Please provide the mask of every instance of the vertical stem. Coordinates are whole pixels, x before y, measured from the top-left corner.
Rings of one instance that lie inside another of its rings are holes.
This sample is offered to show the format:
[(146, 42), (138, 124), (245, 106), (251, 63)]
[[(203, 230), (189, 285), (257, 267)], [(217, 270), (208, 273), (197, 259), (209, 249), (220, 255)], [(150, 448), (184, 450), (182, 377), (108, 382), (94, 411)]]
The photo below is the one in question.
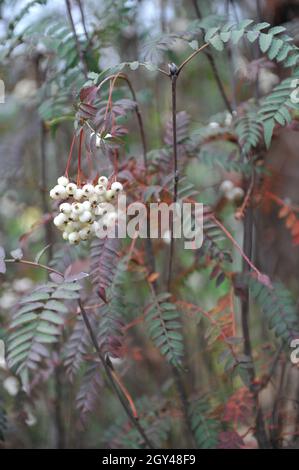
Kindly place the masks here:
[[(47, 133), (45, 125), (41, 119), (40, 124), (40, 142), (41, 164), (41, 196), (43, 212), (46, 215), (49, 211), (48, 199), (47, 186), (47, 169), (46, 146), (46, 141)], [(52, 257), (52, 249), (53, 239), (52, 224), (46, 223), (44, 227), (45, 231), (45, 244), (49, 245), (48, 252), (48, 258), (51, 259)]]
[(77, 2), (80, 12), (81, 16), (82, 24), (86, 38), (87, 41), (89, 41), (89, 36), (87, 30), (86, 24), (84, 11), (83, 8), (81, 1), (82, 0), (77, 0)]
[[(177, 74), (175, 73), (171, 75), (172, 101), (172, 119), (173, 141), (173, 203), (177, 202), (178, 183), (179, 179), (178, 170), (177, 144), (176, 119), (176, 94)], [(170, 215), (170, 232), (171, 238), (169, 258), (168, 275), (168, 282), (167, 280), (168, 291), (170, 291), (171, 286), (172, 272), (173, 268), (174, 248), (173, 225), (173, 212)]]
[[(177, 132), (176, 121), (176, 94), (177, 88), (176, 88), (179, 69), (172, 63), (170, 76), (171, 80), (172, 108), (172, 120), (173, 142), (173, 201), (175, 203), (177, 202), (179, 177), (178, 166)], [(188, 409), (188, 400), (183, 381), (180, 372), (176, 367), (172, 366), (172, 372), (174, 377), (176, 389), (182, 405), (183, 412), (186, 429), (191, 440), (191, 445), (195, 446), (194, 438)], [(173, 214), (171, 211), (170, 216), (170, 228), (171, 240), (169, 258), (168, 277), (167, 284), (169, 293), (171, 291), (172, 273), (173, 269), (174, 251), (173, 222)]]
[(129, 419), (140, 435), (143, 439), (148, 448), (152, 449), (155, 448), (145, 433), (144, 429), (139, 422), (137, 418), (134, 417), (122, 393), (117, 386), (114, 381), (113, 376), (113, 372), (102, 354), (95, 334), (93, 330), (87, 314), (80, 299), (78, 302), (82, 318), (89, 333), (91, 340), (105, 371), (110, 384), (112, 388), (119, 400)]
[(145, 168), (147, 168), (147, 148), (145, 132), (142, 117), (138, 103), (136, 94), (134, 89), (130, 81), (126, 76), (125, 80), (127, 83), (129, 88), (132, 95), (132, 97), (136, 104), (135, 106), (135, 110), (138, 123), (142, 145), (143, 156), (143, 160)]
[[(204, 52), (209, 62), (216, 82), (221, 95), (224, 102), (228, 111), (232, 114), (233, 110), (225, 91), (224, 86), (221, 79), (216, 65), (214, 59), (213, 55), (208, 51)], [(199, 8), (197, 0), (193, 0), (193, 5), (197, 16), (200, 21), (202, 17), (202, 16), (200, 8)]]
[(88, 68), (84, 52), (83, 51), (77, 34), (76, 29), (73, 18), (72, 13), (71, 7), (70, 0), (65, 0), (67, 11), (74, 37), (77, 51), (82, 67), (85, 78), (87, 78), (88, 72)]
[[(241, 321), (244, 344), (244, 354), (250, 358), (252, 366), (248, 371), (250, 382), (249, 388), (255, 400), (256, 413), (256, 424), (255, 435), (260, 448), (269, 448), (269, 443), (267, 435), (262, 411), (259, 404), (258, 392), (254, 389), (254, 384), (256, 376), (253, 360), (251, 339), (250, 335), (249, 314), (249, 309), (250, 305), (249, 298), (249, 290), (247, 286), (243, 293), (241, 304)], [(251, 261), (252, 257), (253, 241), (253, 211), (252, 207), (248, 207), (244, 221), (243, 251), (247, 258)], [(250, 272), (250, 267), (243, 257), (243, 265), (242, 270), (245, 275)]]

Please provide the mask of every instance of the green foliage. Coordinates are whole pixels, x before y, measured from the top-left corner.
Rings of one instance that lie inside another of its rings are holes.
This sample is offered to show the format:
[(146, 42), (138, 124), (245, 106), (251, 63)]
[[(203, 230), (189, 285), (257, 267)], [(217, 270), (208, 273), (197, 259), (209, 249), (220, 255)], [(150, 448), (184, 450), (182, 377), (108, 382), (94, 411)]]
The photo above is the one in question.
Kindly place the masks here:
[[(268, 59), (283, 65), (285, 67), (292, 67), (297, 65), (299, 60), (298, 47), (291, 43), (292, 38), (286, 35), (284, 27), (277, 27), (269, 28), (269, 23), (259, 23), (252, 26), (253, 20), (245, 20), (237, 24), (227, 24), (222, 27), (215, 27), (206, 31), (205, 40), (213, 47), (219, 51), (223, 50), (225, 43), (231, 41), (234, 45), (238, 43), (241, 38), (246, 38), (251, 43), (257, 43), (262, 53), (267, 55)], [(259, 111), (259, 116), (264, 128), (264, 135), (266, 146), (270, 146), (275, 124), (283, 126), (291, 122), (291, 116), (289, 112), (289, 108), (294, 108), (294, 102), (291, 101), (291, 94), (297, 85), (296, 79), (298, 74), (296, 72), (292, 77), (282, 81), (262, 102)], [(259, 132), (257, 123), (252, 127), (249, 133), (242, 127), (246, 124), (242, 120), (239, 124), (239, 131), (242, 135), (241, 137), (246, 140), (246, 149), (257, 145), (259, 137)], [(251, 125), (254, 120), (253, 114), (251, 117)], [(267, 32), (263, 31), (267, 28)]]
[(207, 397), (203, 397), (191, 403), (189, 408), (189, 412), (191, 420), (191, 424), (192, 428), (198, 448), (205, 449), (209, 449), (216, 448), (218, 444), (218, 437), (220, 430), (220, 426), (218, 420), (210, 416), (210, 406)]
[(262, 128), (261, 124), (257, 119), (256, 113), (252, 111), (247, 111), (245, 115), (237, 119), (235, 125), (235, 130), (238, 138), (239, 144), (243, 154), (247, 155), (255, 149), (261, 140), (262, 136)]
[(145, 308), (145, 315), (147, 331), (156, 346), (166, 358), (169, 363), (176, 367), (181, 366), (183, 353), (183, 335), (177, 330), (181, 329), (181, 324), (179, 320), (180, 315), (175, 304), (171, 303), (169, 300), (171, 296), (169, 293), (162, 293), (154, 297), (152, 302)]
[(127, 305), (124, 287), (124, 283), (127, 274), (128, 260), (126, 256), (119, 261), (110, 284), (105, 293), (105, 301), (98, 310), (99, 314), (98, 335), (98, 341), (101, 348), (104, 352), (118, 355), (123, 342), (124, 313), (128, 307)]
[(16, 373), (20, 374), (23, 370), (35, 369), (37, 364), (44, 358), (50, 356), (45, 345), (55, 343), (58, 339), (61, 333), (64, 322), (64, 316), (68, 311), (68, 307), (64, 304), (69, 300), (75, 300), (79, 298), (78, 292), (80, 288), (79, 284), (75, 282), (64, 282), (61, 284), (50, 282), (45, 285), (39, 287), (21, 300), (19, 308), (15, 315), (10, 325), (10, 332), (8, 337), (7, 350), (8, 355), (7, 359), (10, 368), (16, 369)]
[[(138, 410), (142, 410), (139, 421), (148, 436), (154, 444), (156, 449), (163, 448), (170, 432), (172, 421), (170, 416), (166, 414), (162, 414), (161, 409), (165, 406), (165, 402), (157, 397), (150, 397), (146, 396), (139, 398), (136, 402), (136, 406)], [(110, 448), (139, 449), (144, 448), (144, 443), (135, 428), (132, 428), (131, 423), (125, 419), (125, 416), (118, 416), (116, 420), (106, 431), (104, 435), (104, 443)]]
[(82, 424), (85, 424), (89, 414), (94, 410), (96, 405), (99, 401), (103, 384), (102, 375), (103, 368), (99, 363), (95, 361), (87, 365), (86, 369), (81, 380), (80, 387), (76, 397), (76, 406), (79, 411)]
[(64, 364), (66, 369), (67, 375), (71, 382), (73, 382), (75, 376), (78, 372), (84, 360), (84, 354), (87, 353), (90, 343), (89, 336), (85, 325), (82, 319), (81, 315), (77, 315), (76, 322), (72, 332), (65, 345), (65, 355)]
[(292, 100), (292, 94), (295, 90), (298, 84), (298, 69), (293, 75), (293, 76), (284, 80), (272, 90), (270, 94), (262, 100), (259, 110), (258, 116), (264, 127), (264, 135), (266, 146), (269, 147), (271, 142), (274, 128), (276, 124), (283, 126), (291, 122), (291, 115), (289, 109), (292, 108), (298, 109), (298, 103), (294, 103)]
[(8, 37), (12, 37), (13, 34), (16, 27), (27, 14), (30, 13), (31, 8), (37, 5), (45, 5), (47, 2), (47, 0), (32, 0), (27, 3), (14, 18), (10, 21), (8, 26), (9, 32), (9, 33)]
[(290, 292), (279, 282), (274, 283), (273, 286), (266, 285), (262, 283), (255, 277), (249, 277), (249, 286), (250, 292), (261, 309), (268, 322), (269, 328), (273, 330), (277, 338), (281, 339), (283, 343), (285, 343), (288, 348), (291, 340), (299, 337), (299, 326), (297, 310)]
[(205, 34), (205, 41), (218, 51), (222, 51), (226, 43), (230, 41), (233, 45), (237, 45), (241, 39), (245, 38), (251, 43), (257, 43), (262, 53), (266, 54), (270, 60), (274, 60), (284, 66), (289, 67), (297, 64), (299, 56), (297, 47), (289, 42), (293, 40), (284, 33), (285, 27), (278, 27), (270, 28), (270, 23), (260, 23), (254, 24), (253, 20), (246, 19), (238, 23), (228, 23), (221, 27), (217, 27), (209, 28)]

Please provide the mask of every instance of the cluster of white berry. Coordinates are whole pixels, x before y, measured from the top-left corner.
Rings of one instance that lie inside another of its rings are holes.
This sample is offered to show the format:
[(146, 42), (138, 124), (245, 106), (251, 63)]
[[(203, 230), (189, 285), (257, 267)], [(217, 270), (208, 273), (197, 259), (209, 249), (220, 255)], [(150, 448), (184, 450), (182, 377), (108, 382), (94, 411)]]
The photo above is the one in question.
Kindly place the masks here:
[(108, 183), (108, 178), (104, 176), (99, 177), (97, 185), (87, 184), (80, 188), (74, 183), (69, 181), (68, 177), (62, 176), (57, 179), (57, 184), (50, 192), (50, 197), (55, 200), (64, 201), (59, 207), (60, 212), (54, 219), (54, 223), (57, 228), (62, 231), (62, 235), (63, 239), (67, 240), (72, 244), (77, 244), (82, 240), (86, 240), (94, 236), (100, 236), (100, 228), (99, 221), (101, 218), (101, 224), (108, 227), (116, 221), (117, 215), (113, 204), (116, 200), (118, 194), (122, 191), (123, 187), (121, 183), (117, 182), (112, 183), (110, 189), (107, 189)]
[(227, 200), (232, 202), (239, 203), (244, 197), (244, 191), (241, 187), (237, 186), (230, 180), (224, 180), (221, 184), (219, 188), (220, 191)]

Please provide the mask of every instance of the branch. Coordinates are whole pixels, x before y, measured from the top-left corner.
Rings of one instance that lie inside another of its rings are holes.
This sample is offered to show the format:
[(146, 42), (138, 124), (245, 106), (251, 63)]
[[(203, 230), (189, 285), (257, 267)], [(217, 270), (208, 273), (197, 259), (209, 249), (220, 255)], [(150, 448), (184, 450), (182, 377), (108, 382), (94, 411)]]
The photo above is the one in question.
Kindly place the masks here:
[(89, 36), (87, 30), (86, 24), (84, 11), (83, 8), (81, 1), (82, 0), (77, 0), (77, 3), (80, 11), (82, 24), (86, 38), (88, 42), (90, 41)]
[[(179, 177), (178, 168), (177, 132), (176, 123), (176, 86), (179, 73), (183, 68), (200, 50), (199, 49), (183, 62), (178, 69), (174, 63), (170, 67), (170, 72), (172, 96), (172, 120), (173, 142), (173, 180), (174, 184), (173, 197), (173, 203), (177, 201)], [(188, 410), (188, 401), (183, 381), (179, 372), (176, 367), (172, 366), (172, 371), (174, 378), (176, 387), (182, 406), (186, 428), (193, 442), (194, 438)], [(173, 224), (173, 212), (170, 215), (170, 231), (171, 241), (169, 257), (168, 276), (167, 284), (169, 293), (171, 291), (172, 273), (173, 269), (174, 249)]]
[[(232, 114), (233, 110), (231, 106), (230, 102), (226, 94), (221, 78), (214, 60), (214, 58), (210, 52), (211, 51), (205, 51), (205, 54), (209, 62), (213, 72), (214, 77), (224, 102), (228, 111)], [(198, 19), (202, 19), (202, 15), (200, 9), (198, 5), (197, 0), (193, 0), (193, 5)]]
[(48, 271), (49, 272), (54, 273), (60, 276), (64, 277), (63, 273), (60, 272), (55, 269), (43, 264), (38, 263), (31, 261), (20, 259), (4, 259), (4, 262), (7, 263), (17, 263), (32, 266), (30, 267), (34, 267), (44, 269)]
[(132, 95), (132, 97), (136, 104), (135, 106), (135, 110), (138, 123), (140, 132), (141, 139), (142, 143), (143, 153), (144, 166), (147, 167), (147, 150), (146, 139), (143, 122), (142, 117), (138, 103), (136, 94), (131, 82), (127, 76), (125, 74), (119, 73), (120, 74), (116, 74), (110, 75), (103, 80), (98, 86), (98, 91), (108, 80), (109, 82), (112, 78), (113, 79), (117, 80), (118, 78), (124, 80), (127, 84), (129, 88)]
[(65, 0), (67, 11), (69, 18), (71, 26), (72, 31), (74, 36), (77, 52), (80, 59), (83, 70), (84, 75), (87, 80), (88, 72), (88, 68), (84, 52), (82, 51), (80, 42), (77, 34), (76, 29), (73, 18), (72, 13), (71, 7), (70, 0)]
[[(150, 440), (147, 437), (143, 428), (138, 421), (138, 418), (133, 415), (130, 407), (124, 397), (128, 400), (132, 408), (132, 402), (129, 397), (130, 397), (124, 386), (113, 370), (111, 365), (106, 361), (100, 350), (97, 340), (90, 323), (87, 313), (84, 308), (80, 299), (78, 302), (81, 314), (84, 322), (88, 331), (94, 347), (103, 366), (110, 384), (118, 398), (126, 413), (132, 424), (140, 434), (148, 448), (153, 449), (154, 447)], [(115, 379), (122, 392), (122, 394), (119, 389), (116, 385), (114, 379)]]
[(199, 48), (195, 51), (181, 63), (177, 70), (177, 75), (179, 75), (179, 74), (186, 65), (198, 54), (208, 47), (209, 45), (210, 44), (206, 43)]

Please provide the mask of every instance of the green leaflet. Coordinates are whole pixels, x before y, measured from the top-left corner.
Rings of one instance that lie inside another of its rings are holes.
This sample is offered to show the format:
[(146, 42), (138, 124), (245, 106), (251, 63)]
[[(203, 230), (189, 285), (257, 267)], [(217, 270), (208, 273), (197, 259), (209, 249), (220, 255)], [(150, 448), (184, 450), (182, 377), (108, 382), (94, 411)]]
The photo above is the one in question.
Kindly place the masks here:
[[(9, 367), (16, 368), (16, 372), (19, 373), (29, 369), (35, 368), (36, 364), (41, 361), (43, 357), (48, 357), (48, 352), (45, 345), (55, 343), (61, 333), (61, 328), (64, 322), (62, 315), (68, 312), (68, 307), (64, 304), (66, 300), (72, 299), (76, 300), (79, 296), (78, 292), (80, 288), (80, 284), (67, 282), (58, 285), (50, 282), (47, 285), (38, 287), (34, 292), (24, 297), (20, 303), (21, 307), (16, 313), (10, 325), (10, 331), (7, 342), (8, 363)], [(62, 300), (55, 300), (58, 298)]]
[(145, 316), (147, 328), (147, 332), (159, 350), (166, 358), (169, 363), (177, 367), (181, 366), (183, 351), (183, 336), (179, 329), (181, 328), (181, 324), (179, 320), (180, 316), (176, 306), (168, 300), (171, 294), (165, 293), (157, 295), (150, 304), (145, 308)]

